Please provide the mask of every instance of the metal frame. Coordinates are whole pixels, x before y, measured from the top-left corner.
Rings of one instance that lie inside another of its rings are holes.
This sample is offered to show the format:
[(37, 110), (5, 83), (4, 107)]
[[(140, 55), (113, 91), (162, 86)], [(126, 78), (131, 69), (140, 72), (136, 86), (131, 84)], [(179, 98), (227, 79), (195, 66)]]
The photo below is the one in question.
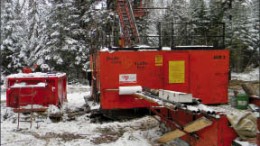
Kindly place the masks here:
[[(147, 39), (152, 39), (150, 38), (156, 39), (157, 43), (157, 45), (152, 45), (154, 49), (160, 50), (164, 46), (169, 46), (173, 50), (202, 49), (206, 49), (204, 50), (211, 49), (225, 49), (225, 24), (223, 23), (194, 22), (180, 23), (175, 23), (173, 22), (169, 23), (159, 22), (157, 25), (157, 33), (158, 35), (149, 36), (139, 35), (140, 41), (144, 38)], [(120, 38), (117, 36), (112, 36), (108, 35), (110, 36), (104, 36), (105, 42), (104, 40), (105, 43), (103, 47), (107, 47), (112, 50), (137, 50), (132, 46), (125, 48), (124, 46), (118, 47), (111, 47), (111, 43), (112, 45), (113, 46), (118, 46), (112, 43), (114, 42), (110, 42), (111, 38)], [(144, 49), (152, 49), (150, 48), (141, 48)], [(179, 46), (186, 46), (180, 48)], [(140, 44), (146, 44), (144, 43), (140, 42), (142, 43)]]

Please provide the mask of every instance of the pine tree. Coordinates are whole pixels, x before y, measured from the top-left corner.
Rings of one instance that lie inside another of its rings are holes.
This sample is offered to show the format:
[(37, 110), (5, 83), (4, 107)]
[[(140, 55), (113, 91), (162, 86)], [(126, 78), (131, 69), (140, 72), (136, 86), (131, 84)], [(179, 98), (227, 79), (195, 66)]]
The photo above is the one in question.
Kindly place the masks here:
[[(186, 39), (184, 38), (180, 34), (184, 33), (183, 32), (183, 24), (186, 24), (184, 23), (189, 22), (188, 7), (188, 3), (184, 0), (173, 0), (167, 11), (166, 9), (166, 12), (162, 21), (162, 37), (163, 35), (162, 42), (163, 46), (181, 45), (182, 40)], [(175, 34), (175, 38), (174, 36)]]
[(248, 59), (247, 66), (251, 65), (255, 66), (259, 66), (259, 55), (260, 49), (259, 51), (260, 41), (260, 32), (259, 34), (260, 26), (260, 14), (259, 10), (260, 8), (260, 4), (259, 0), (252, 0), (252, 2), (250, 3), (248, 3), (247, 7), (248, 7), (250, 15), (249, 18), (249, 23), (248, 25), (249, 29), (249, 33), (248, 40), (250, 45), (249, 45), (248, 49), (247, 49), (249, 53), (248, 54)]
[(23, 60), (21, 58), (22, 54), (20, 52), (23, 48), (22, 41), (23, 43), (24, 37), (24, 24), (25, 24), (22, 18), (22, 11), (24, 4), (16, 1), (17, 2), (10, 1), (12, 0), (7, 0), (3, 5), (3, 13), (1, 17), (2, 25), (1, 30), (2, 34), (1, 38), (2, 42), (1, 48), (2, 56), (2, 66), (6, 68), (11, 72), (15, 72), (19, 70), (24, 64)]
[(249, 19), (248, 19), (250, 15), (249, 8), (246, 2), (235, 1), (233, 2), (232, 15), (232, 32), (229, 43), (231, 51), (231, 59), (232, 59), (234, 71), (239, 72), (243, 71), (243, 70), (246, 66), (248, 60), (246, 55), (245, 54), (250, 46), (249, 32), (251, 25)]
[[(53, 70), (62, 71), (68, 73), (68, 77), (73, 77), (78, 76), (82, 69), (86, 61), (87, 55), (86, 56), (87, 50), (87, 44), (85, 38), (86, 30), (83, 29), (81, 18), (83, 14), (81, 4), (85, 4), (86, 1), (64, 0), (60, 0), (56, 1), (53, 1), (48, 15), (44, 25), (41, 25), (45, 28), (38, 30), (42, 33), (38, 35), (40, 42), (36, 48), (35, 54), (36, 58), (35, 59), (38, 65), (45, 63), (49, 65)], [(70, 68), (70, 70), (67, 69)]]
[(189, 20), (191, 19), (188, 13), (189, 12), (188, 10), (188, 6), (189, 6), (187, 1), (185, 0), (173, 0), (171, 6), (170, 5), (170, 10), (172, 11), (171, 15), (172, 15), (171, 17), (173, 18), (173, 22), (180, 23), (191, 21)]
[(191, 20), (194, 22), (203, 22), (208, 19), (206, 17), (207, 11), (206, 5), (204, 0), (190, 0), (190, 10)]
[(29, 53), (28, 54), (28, 63), (31, 67), (34, 64), (41, 65), (45, 63), (44, 55), (46, 50), (44, 50), (48, 39), (49, 38), (50, 26), (48, 23), (51, 18), (52, 7), (53, 5), (48, 2), (44, 1), (40, 1), (34, 0), (32, 4), (30, 5), (35, 5), (37, 10), (33, 10), (33, 7), (29, 7), (29, 12), (28, 17), (30, 17), (26, 19), (31, 20), (28, 23), (29, 28), (27, 29), (29, 30), (33, 29), (33, 31), (30, 31), (31, 33), (28, 32), (28, 38), (32, 38), (28, 40), (28, 44), (26, 45), (30, 48), (31, 48)]
[(27, 62), (28, 66), (32, 66), (34, 63), (35, 62), (31, 59), (35, 56), (34, 51), (37, 46), (38, 46), (39, 40), (39, 33), (40, 21), (39, 10), (40, 2), (36, 0), (29, 0), (28, 9), (27, 21), (29, 28), (28, 26), (28, 30), (27, 34), (28, 38), (27, 43), (26, 50), (24, 50), (26, 54), (26, 57), (23, 59)]
[(207, 35), (207, 31), (204, 23), (207, 23), (208, 21), (207, 16), (206, 18), (208, 9), (207, 8), (204, 0), (190, 0), (190, 8), (191, 22), (192, 23), (187, 26), (186, 27), (186, 32), (185, 32), (188, 37), (186, 39), (186, 45), (207, 45), (207, 41), (206, 37)]

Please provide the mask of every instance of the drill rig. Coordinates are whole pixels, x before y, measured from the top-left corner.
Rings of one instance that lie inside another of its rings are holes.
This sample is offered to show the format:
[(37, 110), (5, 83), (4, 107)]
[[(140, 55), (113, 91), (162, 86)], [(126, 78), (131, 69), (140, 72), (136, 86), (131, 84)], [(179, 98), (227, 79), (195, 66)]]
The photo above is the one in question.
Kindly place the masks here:
[[(224, 41), (224, 35), (225, 25), (222, 23), (196, 23), (196, 27), (191, 23), (182, 23), (162, 22), (157, 24), (157, 35), (149, 36), (153, 38), (159, 45), (141, 45), (141, 36), (138, 31), (135, 19), (146, 16), (143, 6), (144, 1), (117, 0), (113, 2), (114, 10), (118, 16), (119, 20), (119, 28), (120, 32), (119, 36), (117, 41), (109, 41), (108, 45), (104, 46), (100, 49), (95, 48), (91, 55), (92, 79), (92, 96), (95, 100), (100, 102), (100, 110), (104, 115), (115, 118), (125, 111), (134, 110), (136, 114), (136, 109), (147, 109), (160, 117), (159, 120), (167, 126), (171, 131), (162, 136), (158, 141), (164, 143), (177, 138), (182, 138), (191, 145), (201, 146), (202, 145), (215, 145), (222, 146), (231, 145), (232, 141), (236, 136), (234, 130), (228, 125), (228, 121), (225, 114), (220, 114), (216, 111), (211, 109), (206, 105), (213, 105), (224, 104), (228, 102), (229, 50), (225, 50)], [(115, 42), (111, 45), (111, 42)]]

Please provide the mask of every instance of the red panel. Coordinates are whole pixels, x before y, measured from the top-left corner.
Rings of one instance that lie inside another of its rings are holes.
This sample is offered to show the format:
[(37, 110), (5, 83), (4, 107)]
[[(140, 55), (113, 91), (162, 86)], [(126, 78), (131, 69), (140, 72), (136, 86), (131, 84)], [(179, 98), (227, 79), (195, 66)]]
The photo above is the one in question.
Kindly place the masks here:
[[(161, 88), (163, 83), (162, 74), (162, 66), (156, 66), (155, 59), (156, 55), (160, 55), (162, 53), (158, 51), (148, 52), (140, 52), (126, 51), (124, 52), (118, 52), (110, 53), (106, 52), (100, 53), (100, 73), (101, 105), (103, 109), (113, 109), (124, 108), (122, 109), (130, 108), (145, 107), (149, 107), (151, 104), (143, 100), (137, 100), (132, 96), (119, 96), (118, 91), (107, 91), (107, 89), (117, 89), (121, 86), (141, 85), (142, 87), (157, 88)], [(136, 75), (136, 81), (131, 83), (123, 82), (119, 82), (119, 76), (124, 74), (131, 74)]]
[[(65, 101), (67, 100), (66, 85), (66, 76), (65, 74), (61, 76), (54, 76), (52, 75), (44, 77), (9, 77), (7, 78), (8, 82), (6, 95), (7, 99), (6, 103), (8, 107), (12, 107), (16, 108), (20, 106), (25, 106), (29, 104), (36, 104), (40, 105), (47, 106), (50, 104), (56, 105), (61, 104)], [(17, 83), (22, 83), (22, 82), (26, 83), (26, 86), (22, 87), (18, 88), (13, 88), (13, 85)], [(33, 86), (39, 83), (45, 83), (48, 85), (44, 87), (42, 87)], [(28, 85), (33, 85), (31, 86), (27, 86)]]
[(228, 84), (229, 62), (229, 52), (226, 50), (211, 50), (207, 51), (206, 50), (202, 51), (189, 51), (190, 57), (190, 90), (194, 97), (199, 98), (201, 99), (204, 104), (216, 104), (227, 103), (228, 101), (228, 90)]

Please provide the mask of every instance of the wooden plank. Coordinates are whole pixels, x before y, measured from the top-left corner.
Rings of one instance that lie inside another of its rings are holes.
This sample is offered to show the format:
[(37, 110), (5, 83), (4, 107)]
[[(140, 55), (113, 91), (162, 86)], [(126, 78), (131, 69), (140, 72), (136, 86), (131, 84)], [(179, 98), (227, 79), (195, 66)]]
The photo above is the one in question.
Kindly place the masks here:
[(198, 131), (206, 127), (211, 125), (212, 123), (213, 122), (204, 117), (202, 117), (200, 118), (195, 121), (190, 123), (184, 127), (184, 131), (188, 132), (189, 133)]
[(198, 131), (206, 127), (211, 125), (212, 123), (213, 122), (204, 117), (202, 117), (198, 119), (197, 120), (192, 122), (188, 124), (184, 127), (184, 131), (182, 131), (178, 129), (175, 130), (167, 133), (160, 137), (157, 141), (160, 143), (165, 143), (173, 140), (180, 137), (184, 136), (186, 133), (184, 132), (190, 133)]
[(165, 143), (173, 140), (180, 137), (184, 136), (186, 133), (178, 129), (175, 130), (170, 132), (169, 132), (160, 137), (157, 141), (160, 143)]

